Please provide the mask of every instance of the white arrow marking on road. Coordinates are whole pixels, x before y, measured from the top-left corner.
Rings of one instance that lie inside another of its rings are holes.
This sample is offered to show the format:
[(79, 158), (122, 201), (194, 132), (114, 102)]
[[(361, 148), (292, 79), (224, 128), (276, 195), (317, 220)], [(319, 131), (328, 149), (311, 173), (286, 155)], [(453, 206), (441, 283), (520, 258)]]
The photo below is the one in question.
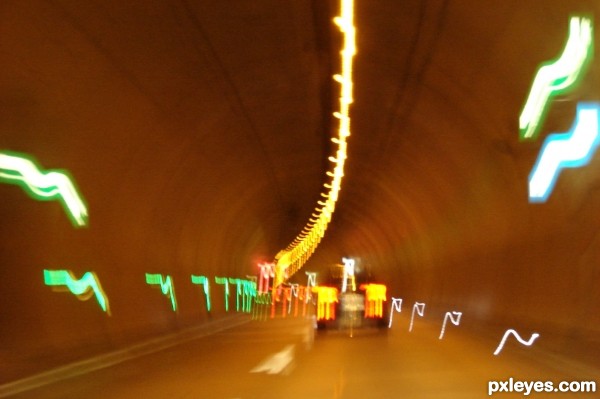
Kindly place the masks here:
[(260, 363), (250, 371), (252, 373), (267, 372), (267, 374), (279, 374), (284, 370), (293, 362), (294, 354), (294, 349), (295, 345), (289, 345), (282, 350), (267, 358)]

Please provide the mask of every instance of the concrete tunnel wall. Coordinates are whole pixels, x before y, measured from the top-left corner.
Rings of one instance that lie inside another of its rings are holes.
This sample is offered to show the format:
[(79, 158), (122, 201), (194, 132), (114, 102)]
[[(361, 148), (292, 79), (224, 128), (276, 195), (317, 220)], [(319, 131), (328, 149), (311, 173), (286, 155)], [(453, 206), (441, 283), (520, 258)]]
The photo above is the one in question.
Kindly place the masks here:
[[(261, 1), (229, 7), (208, 2), (75, 2), (69, 1), (5, 1), (0, 8), (0, 148), (33, 156), (44, 169), (68, 169), (89, 206), (89, 227), (74, 229), (58, 201), (33, 201), (19, 185), (1, 184), (0, 285), (4, 298), (0, 306), (0, 382), (11, 381), (49, 368), (225, 316), (223, 297), (214, 290), (212, 311), (207, 313), (200, 288), (191, 284), (190, 274), (241, 278), (256, 273), (256, 262), (270, 259), (301, 231), (318, 199), (327, 165), (336, 87), (328, 77), (337, 71), (337, 37), (330, 24), (337, 2)], [(427, 316), (434, 319), (449, 310), (463, 310), (463, 328), (499, 335), (508, 327), (543, 334), (536, 345), (573, 359), (597, 364), (600, 296), (595, 288), (600, 272), (598, 155), (585, 167), (564, 171), (547, 204), (527, 203), (527, 178), (542, 143), (519, 143), (517, 119), (538, 64), (556, 57), (565, 42), (568, 16), (575, 11), (595, 15), (595, 2), (507, 1), (491, 5), (476, 1), (357, 2), (358, 53), (355, 62), (355, 88), (348, 165), (337, 209), (327, 235), (305, 269), (323, 272), (343, 256), (353, 256), (389, 286), (389, 295), (427, 303)], [(43, 284), (43, 268), (96, 272), (110, 301), (111, 317), (104, 314), (93, 300), (79, 301), (71, 294), (55, 292)], [(553, 104), (542, 134), (569, 130), (577, 101), (598, 101), (598, 65), (592, 64), (579, 90)], [(169, 274), (174, 278), (179, 309), (175, 313), (159, 289), (146, 285), (144, 273)]]
[[(313, 72), (321, 67), (309, 57), (279, 54), (277, 48), (266, 49), (266, 54), (250, 54), (242, 61), (249, 75), (261, 74), (256, 90), (263, 92), (256, 105), (236, 98), (248, 95), (234, 84), (248, 79), (244, 75), (229, 77), (219, 69), (217, 58), (189, 8), (171, 2), (135, 3), (94, 3), (4, 2), (1, 10), (0, 115), (1, 148), (33, 156), (43, 169), (68, 169), (89, 207), (89, 227), (74, 229), (58, 201), (35, 201), (18, 185), (2, 184), (1, 282), (4, 301), (0, 312), (1, 380), (5, 382), (81, 358), (214, 319), (225, 315), (223, 290), (212, 281), (212, 311), (207, 311), (201, 286), (191, 284), (190, 274), (239, 278), (255, 273), (257, 261), (268, 260), (291, 239), (319, 194), (323, 153), (321, 135), (316, 133), (321, 113), (319, 104), (297, 101), (295, 115), (282, 114), (281, 102), (305, 98), (318, 98), (320, 88)], [(104, 314), (93, 298), (82, 303), (69, 293), (56, 293), (44, 284), (43, 269), (71, 269), (78, 279), (87, 271), (95, 271), (110, 302), (111, 316)], [(282, 147), (278, 138), (262, 144), (263, 121), (249, 121), (247, 113), (272, 115), (273, 128), (285, 128), (286, 139), (298, 135), (307, 147), (302, 153)], [(179, 309), (173, 313), (169, 299), (145, 283), (145, 273), (159, 273), (173, 277)], [(238, 32), (243, 37), (262, 41), (269, 32), (254, 32), (254, 24)], [(305, 204), (281, 206), (282, 200), (304, 199), (311, 198)], [(275, 149), (289, 154), (276, 161), (266, 152)], [(297, 181), (283, 188), (276, 187), (282, 179), (293, 178)], [(280, 222), (282, 212), (296, 224), (290, 227)], [(283, 63), (306, 64), (306, 69), (294, 70)], [(285, 19), (270, 15), (281, 22), (274, 28), (285, 29)], [(235, 25), (233, 13), (228, 24)], [(300, 216), (287, 216), (293, 210)]]

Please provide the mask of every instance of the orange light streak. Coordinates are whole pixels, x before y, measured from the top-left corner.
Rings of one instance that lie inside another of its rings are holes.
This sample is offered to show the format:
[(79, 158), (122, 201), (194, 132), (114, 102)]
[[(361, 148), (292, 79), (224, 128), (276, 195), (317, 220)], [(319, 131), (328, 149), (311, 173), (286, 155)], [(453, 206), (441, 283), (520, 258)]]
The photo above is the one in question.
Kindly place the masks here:
[(383, 302), (387, 301), (386, 293), (387, 289), (386, 285), (378, 284), (362, 284), (359, 288), (365, 291), (366, 296), (365, 301), (366, 301), (365, 308), (365, 317), (372, 318), (379, 317), (383, 317)]
[(335, 305), (338, 301), (338, 291), (336, 288), (332, 287), (317, 286), (312, 288), (312, 291), (317, 294), (317, 320), (335, 320)]

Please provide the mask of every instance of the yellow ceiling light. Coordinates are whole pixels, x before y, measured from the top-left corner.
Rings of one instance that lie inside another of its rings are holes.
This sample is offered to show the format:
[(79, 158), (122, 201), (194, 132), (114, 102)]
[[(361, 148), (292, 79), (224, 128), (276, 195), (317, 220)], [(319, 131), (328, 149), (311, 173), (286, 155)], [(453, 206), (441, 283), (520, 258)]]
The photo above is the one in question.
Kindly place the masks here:
[(328, 158), (334, 165), (333, 171), (327, 171), (327, 176), (332, 177), (331, 181), (323, 186), (328, 190), (321, 194), (322, 200), (317, 202), (318, 206), (301, 233), (287, 247), (276, 255), (276, 263), (274, 283), (275, 287), (291, 276), (303, 266), (315, 250), (321, 239), (324, 235), (332, 216), (341, 186), (345, 161), (347, 157), (347, 146), (346, 139), (350, 134), (350, 125), (349, 108), (353, 101), (352, 94), (353, 87), (352, 78), (352, 69), (353, 57), (356, 52), (354, 18), (353, 12), (354, 0), (341, 0), (341, 14), (333, 19), (343, 36), (343, 47), (341, 53), (341, 72), (333, 77), (340, 85), (339, 110), (332, 114), (339, 122), (337, 136), (332, 138), (332, 142), (338, 145), (335, 155)]

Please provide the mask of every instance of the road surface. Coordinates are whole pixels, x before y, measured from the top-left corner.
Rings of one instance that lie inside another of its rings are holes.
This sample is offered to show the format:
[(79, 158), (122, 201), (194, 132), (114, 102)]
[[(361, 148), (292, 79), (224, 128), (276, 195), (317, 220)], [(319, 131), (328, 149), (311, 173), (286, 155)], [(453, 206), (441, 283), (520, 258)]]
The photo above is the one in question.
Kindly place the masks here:
[[(539, 355), (534, 347), (526, 347), (509, 338), (503, 351), (495, 357), (493, 353), (499, 342), (468, 334), (456, 326), (448, 324), (443, 339), (439, 339), (440, 325), (419, 320), (415, 321), (412, 331), (408, 332), (409, 315), (396, 313), (392, 329), (314, 331), (311, 318), (294, 317), (247, 321), (236, 327), (89, 373), (70, 378), (11, 396), (17, 399), (119, 399), (123, 398), (146, 399), (176, 398), (181, 399), (217, 398), (230, 399), (329, 398), (333, 399), (418, 398), (487, 398), (490, 381), (507, 381), (511, 377), (516, 381), (572, 381), (593, 380), (600, 383), (599, 370)], [(568, 393), (530, 393), (529, 398), (593, 398), (600, 394)], [(492, 395), (498, 397), (527, 397), (523, 393), (513, 394), (503, 392)]]

